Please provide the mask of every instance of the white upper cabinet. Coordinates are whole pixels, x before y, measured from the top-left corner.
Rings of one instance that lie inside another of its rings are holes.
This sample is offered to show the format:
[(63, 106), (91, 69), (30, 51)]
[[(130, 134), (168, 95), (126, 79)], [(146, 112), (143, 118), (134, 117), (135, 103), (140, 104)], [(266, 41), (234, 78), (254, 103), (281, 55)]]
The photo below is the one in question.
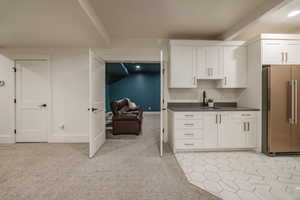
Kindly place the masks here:
[(286, 41), (285, 45), (286, 51), (286, 60), (287, 64), (300, 64), (300, 58), (299, 54), (300, 52), (300, 41)]
[(174, 45), (176, 46), (171, 46), (170, 51), (171, 51), (170, 60), (170, 83), (169, 87), (172, 88), (196, 88), (197, 86), (196, 72), (195, 65), (195, 48), (193, 47), (188, 46), (184, 46)]
[(262, 63), (266, 65), (269, 64), (280, 64), (300, 64), (300, 59), (299, 55), (300, 47), (300, 41), (294, 40), (263, 40), (262, 43)]
[(262, 41), (262, 58), (263, 64), (285, 64), (285, 48), (284, 43), (285, 42), (277, 40), (279, 41), (273, 40), (275, 41), (270, 40), (272, 41)]
[[(170, 49), (169, 88), (197, 88), (197, 80), (201, 79), (206, 80), (216, 80), (221, 82), (218, 86), (221, 88), (244, 88), (247, 84), (247, 53), (246, 48), (241, 46), (245, 43), (241, 41), (210, 41), (176, 40), (170, 40)], [(224, 77), (224, 70), (226, 75)]]
[(223, 50), (224, 74), (224, 79), (218, 83), (218, 88), (246, 88), (247, 86), (247, 50), (245, 46), (225, 46)]
[(203, 47), (197, 47), (196, 50), (197, 73), (197, 75), (198, 79), (223, 79), (223, 47), (221, 46), (205, 46)]

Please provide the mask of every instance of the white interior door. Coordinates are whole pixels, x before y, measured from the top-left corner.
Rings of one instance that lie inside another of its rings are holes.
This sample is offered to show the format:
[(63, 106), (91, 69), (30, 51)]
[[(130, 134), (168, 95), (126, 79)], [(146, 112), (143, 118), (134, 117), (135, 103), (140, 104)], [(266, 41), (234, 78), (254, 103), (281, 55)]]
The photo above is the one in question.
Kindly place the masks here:
[(165, 106), (164, 93), (164, 76), (165, 70), (164, 66), (163, 51), (161, 50), (160, 56), (161, 56), (160, 60), (161, 74), (161, 81), (160, 85), (161, 95), (160, 94), (161, 99), (161, 103), (160, 110), (161, 108), (160, 117), (160, 155), (163, 156), (163, 152), (164, 134), (164, 118), (166, 110)]
[(48, 124), (49, 118), (48, 114), (49, 108), (49, 65), (47, 60), (24, 60), (20, 61), (16, 61), (16, 129), (16, 142), (48, 142)]
[(92, 51), (90, 51), (89, 77), (89, 158), (93, 157), (97, 152), (100, 147), (104, 144), (106, 138), (105, 133), (105, 75), (105, 62), (95, 57)]

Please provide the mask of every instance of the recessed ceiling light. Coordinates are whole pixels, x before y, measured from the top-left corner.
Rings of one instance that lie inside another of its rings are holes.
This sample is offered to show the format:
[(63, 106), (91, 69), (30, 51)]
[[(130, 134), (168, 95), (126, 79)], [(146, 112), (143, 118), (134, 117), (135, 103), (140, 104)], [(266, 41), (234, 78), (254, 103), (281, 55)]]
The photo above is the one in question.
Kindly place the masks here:
[(140, 69), (140, 65), (136, 65), (136, 69)]
[(295, 11), (291, 11), (288, 15), (289, 18), (294, 17), (300, 14), (300, 10), (293, 10)]

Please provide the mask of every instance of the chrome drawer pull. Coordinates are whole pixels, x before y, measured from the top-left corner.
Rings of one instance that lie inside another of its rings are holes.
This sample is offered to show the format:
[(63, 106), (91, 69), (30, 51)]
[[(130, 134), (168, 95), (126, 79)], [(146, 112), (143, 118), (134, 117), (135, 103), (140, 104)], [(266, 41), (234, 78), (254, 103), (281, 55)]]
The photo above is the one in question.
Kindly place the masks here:
[(192, 143), (184, 143), (185, 146), (194, 146), (194, 144)]
[(183, 135), (188, 136), (194, 136), (194, 133), (186, 133)]
[(194, 117), (194, 115), (190, 114), (192, 115), (183, 115), (186, 117)]
[(187, 126), (194, 126), (194, 124), (190, 124), (187, 123), (183, 125)]
[(251, 116), (251, 114), (242, 114), (242, 116)]

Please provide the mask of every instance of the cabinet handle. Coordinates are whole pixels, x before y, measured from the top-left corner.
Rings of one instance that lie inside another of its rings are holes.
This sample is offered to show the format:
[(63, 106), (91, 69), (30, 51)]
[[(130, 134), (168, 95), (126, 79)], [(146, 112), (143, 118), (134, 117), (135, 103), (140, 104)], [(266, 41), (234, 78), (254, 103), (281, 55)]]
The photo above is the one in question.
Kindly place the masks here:
[(247, 123), (243, 122), (243, 129), (245, 133), (246, 129), (245, 127), (247, 126), (245, 124)]
[(191, 125), (191, 123), (187, 123), (183, 125), (188, 126), (194, 126), (193, 122)]
[(288, 60), (288, 52), (286, 52), (285, 55), (285, 61), (287, 64)]
[(213, 76), (213, 68), (207, 68), (208, 72), (208, 76)]
[(194, 115), (190, 114), (192, 115), (183, 115), (186, 117), (194, 117)]
[(184, 133), (185, 136), (194, 136), (194, 133)]
[(221, 125), (222, 121), (222, 117), (220, 113), (219, 118), (219, 122)]
[(285, 61), (285, 56), (284, 52), (281, 53), (282, 59), (282, 63), (286, 62)]
[(194, 146), (194, 144), (192, 143), (184, 143), (185, 146)]
[(225, 85), (227, 85), (227, 76), (225, 76)]
[(196, 85), (196, 77), (194, 75), (193, 80), (193, 84)]
[(242, 116), (251, 116), (251, 114), (242, 114)]
[(250, 122), (248, 122), (248, 131), (250, 131)]
[(216, 113), (216, 124), (218, 124), (218, 115)]

